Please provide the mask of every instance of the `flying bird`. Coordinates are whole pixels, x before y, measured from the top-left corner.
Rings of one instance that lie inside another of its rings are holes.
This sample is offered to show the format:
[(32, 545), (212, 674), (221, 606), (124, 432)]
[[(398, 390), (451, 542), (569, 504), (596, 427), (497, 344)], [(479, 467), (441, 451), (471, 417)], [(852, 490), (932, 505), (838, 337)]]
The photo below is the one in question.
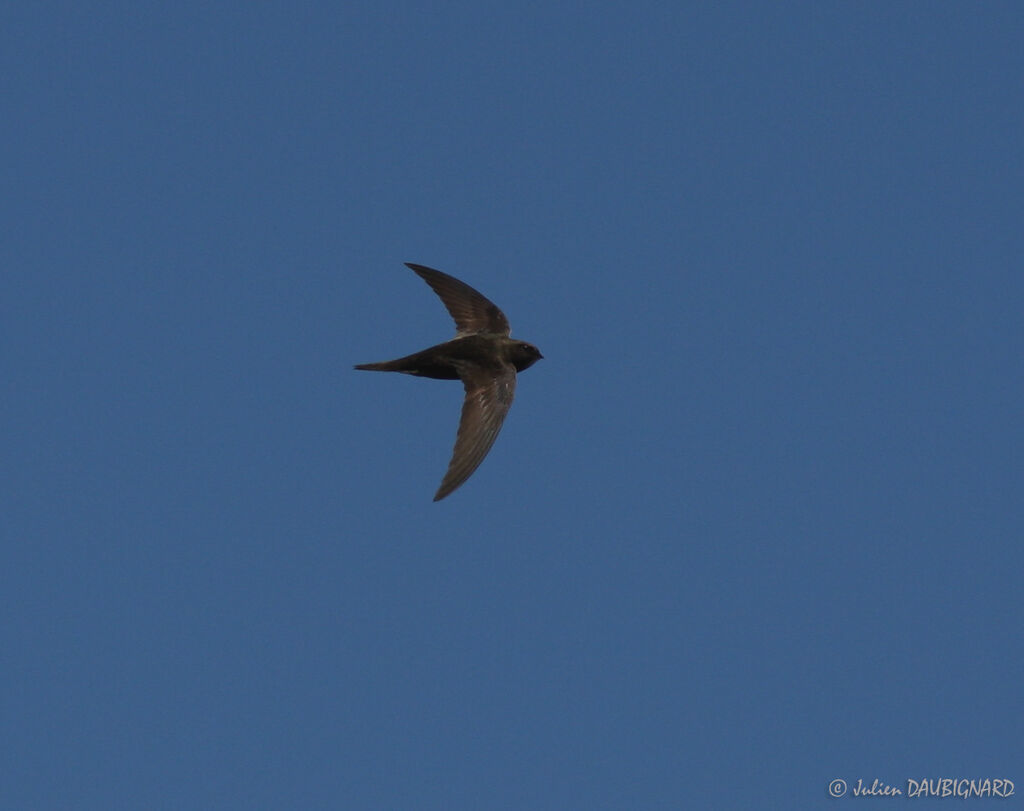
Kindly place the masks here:
[(516, 375), (543, 357), (535, 345), (510, 338), (510, 328), (507, 318), (497, 306), (470, 286), (443, 272), (413, 263), (405, 264), (420, 276), (438, 295), (455, 322), (456, 334), (454, 339), (396, 360), (356, 365), (357, 370), (390, 371), (438, 379), (461, 380), (466, 391), (453, 453), (448, 469), (434, 497), (435, 502), (445, 498), (467, 480), (485, 458), (496, 438), (512, 403), (516, 386)]

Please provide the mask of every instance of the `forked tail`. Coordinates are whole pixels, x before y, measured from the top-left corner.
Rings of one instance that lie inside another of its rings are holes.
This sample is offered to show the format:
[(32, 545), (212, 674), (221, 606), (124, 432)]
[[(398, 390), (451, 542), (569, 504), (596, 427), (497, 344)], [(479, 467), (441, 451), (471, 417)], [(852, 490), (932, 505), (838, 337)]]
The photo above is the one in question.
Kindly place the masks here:
[(402, 364), (397, 361), (389, 361), (387, 362), (380, 362), (354, 365), (354, 368), (358, 370), (383, 371), (403, 371)]

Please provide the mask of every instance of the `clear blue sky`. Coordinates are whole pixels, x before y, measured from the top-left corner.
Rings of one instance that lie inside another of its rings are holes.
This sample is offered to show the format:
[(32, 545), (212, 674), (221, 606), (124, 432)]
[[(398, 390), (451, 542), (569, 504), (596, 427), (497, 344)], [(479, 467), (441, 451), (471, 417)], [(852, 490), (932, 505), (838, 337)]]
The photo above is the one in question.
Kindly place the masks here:
[[(1019, 3), (51, 3), (7, 4), (0, 28), (0, 211), (2, 722), (0, 805), (6, 809), (533, 809), (844, 808), (858, 800), (828, 798), (829, 780), (1011, 778), (1024, 796), (1022, 308), (1024, 304), (1024, 7)], [(451, 319), (405, 260), (441, 268), (483, 291), (546, 357), (520, 377), (516, 402), (492, 453), (468, 483), (442, 503), (431, 503), (450, 456), (463, 391), (458, 383), (354, 372), (351, 364), (397, 357), (451, 337)]]

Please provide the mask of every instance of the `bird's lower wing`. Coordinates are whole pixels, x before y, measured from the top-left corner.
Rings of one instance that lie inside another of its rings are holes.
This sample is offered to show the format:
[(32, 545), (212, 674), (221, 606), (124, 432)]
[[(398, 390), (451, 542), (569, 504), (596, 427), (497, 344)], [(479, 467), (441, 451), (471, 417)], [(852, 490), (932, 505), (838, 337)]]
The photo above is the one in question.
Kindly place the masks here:
[(503, 367), (498, 375), (491, 369), (485, 370), (472, 366), (460, 370), (465, 389), (465, 397), (452, 458), (445, 476), (433, 500), (438, 501), (444, 498), (465, 482), (481, 463), (494, 443), (513, 400), (516, 384), (516, 369), (510, 364)]

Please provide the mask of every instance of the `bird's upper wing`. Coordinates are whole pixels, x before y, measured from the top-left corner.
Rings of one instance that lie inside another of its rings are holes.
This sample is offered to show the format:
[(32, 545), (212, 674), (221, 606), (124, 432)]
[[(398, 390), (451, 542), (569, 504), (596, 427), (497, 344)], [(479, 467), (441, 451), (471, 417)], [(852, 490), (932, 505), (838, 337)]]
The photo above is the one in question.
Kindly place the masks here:
[(444, 498), (465, 482), (485, 458), (496, 438), (513, 401), (516, 384), (516, 369), (510, 364), (504, 365), (500, 371), (466, 363), (459, 371), (465, 387), (465, 397), (452, 458), (445, 476), (433, 500), (438, 501)]
[(426, 281), (440, 298), (456, 323), (457, 335), (462, 335), (483, 332), (508, 336), (511, 330), (507, 318), (497, 306), (480, 293), (468, 285), (440, 271), (416, 264), (406, 262), (406, 265)]

